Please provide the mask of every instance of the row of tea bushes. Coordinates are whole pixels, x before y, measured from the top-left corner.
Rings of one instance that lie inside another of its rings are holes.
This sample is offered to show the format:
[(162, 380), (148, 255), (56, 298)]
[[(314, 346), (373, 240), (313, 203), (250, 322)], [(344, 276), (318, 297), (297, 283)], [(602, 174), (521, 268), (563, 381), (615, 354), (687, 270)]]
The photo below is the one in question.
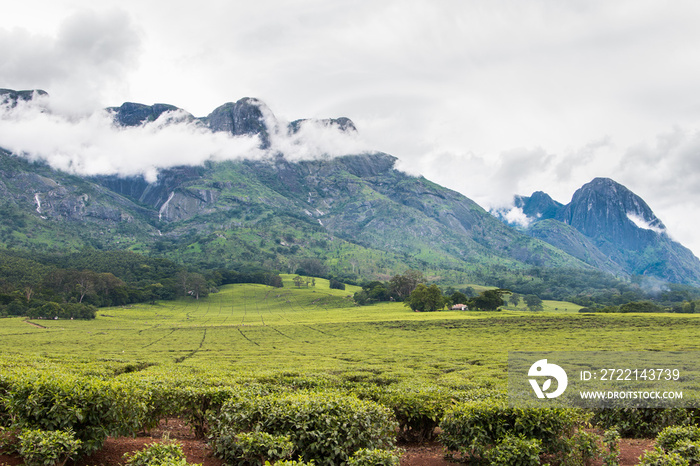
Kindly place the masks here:
[[(154, 426), (162, 419), (174, 416), (184, 419), (201, 438), (208, 436), (217, 455), (234, 465), (244, 461), (263, 464), (263, 460), (314, 462), (318, 465), (344, 464), (393, 464), (398, 462), (397, 441), (418, 441), (432, 439), (439, 425), (443, 445), (455, 455), (496, 464), (521, 454), (525, 465), (536, 457), (571, 458), (591, 458), (605, 450), (612, 456), (611, 447), (595, 450), (601, 439), (592, 438), (580, 430), (593, 413), (576, 410), (548, 409), (516, 409), (508, 406), (502, 394), (480, 391), (460, 391), (428, 385), (395, 384), (380, 386), (365, 383), (337, 384), (325, 379), (308, 379), (303, 383), (283, 378), (276, 384), (274, 378), (201, 377), (195, 374), (155, 372), (125, 373), (114, 376), (93, 376), (5, 366), (0, 375), (0, 424), (4, 427), (2, 448), (30, 451), (32, 442), (41, 442), (57, 431), (55, 440), (66, 457), (86, 455), (98, 450), (108, 436), (130, 436)], [(634, 416), (647, 415), (646, 428), (660, 430), (666, 422), (693, 423), (694, 410), (634, 412)], [(599, 420), (622, 422), (630, 416), (631, 411), (609, 409)]]

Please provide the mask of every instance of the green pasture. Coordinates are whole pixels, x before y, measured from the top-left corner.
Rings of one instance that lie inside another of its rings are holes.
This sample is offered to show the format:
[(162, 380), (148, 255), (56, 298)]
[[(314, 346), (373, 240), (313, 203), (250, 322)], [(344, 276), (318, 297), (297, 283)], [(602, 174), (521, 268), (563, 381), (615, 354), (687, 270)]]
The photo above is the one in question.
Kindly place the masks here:
[(314, 374), (345, 377), (362, 376), (392, 381), (419, 379), (455, 387), (500, 386), (506, 379), (507, 351), (632, 350), (700, 351), (700, 316), (664, 314), (578, 314), (578, 307), (569, 303), (545, 302), (543, 312), (531, 313), (522, 306), (497, 312), (445, 311), (430, 313), (416, 313), (399, 303), (384, 303), (362, 307), (353, 305), (352, 295), (358, 288), (349, 286), (344, 290), (330, 290), (326, 280), (315, 278), (315, 286), (296, 288), (288, 274), (283, 289), (254, 284), (228, 285), (204, 299), (192, 299), (100, 309), (94, 321), (0, 319), (0, 352), (4, 364), (13, 361), (55, 363), (77, 367), (114, 366), (144, 368), (147, 372), (176, 371), (259, 374)]

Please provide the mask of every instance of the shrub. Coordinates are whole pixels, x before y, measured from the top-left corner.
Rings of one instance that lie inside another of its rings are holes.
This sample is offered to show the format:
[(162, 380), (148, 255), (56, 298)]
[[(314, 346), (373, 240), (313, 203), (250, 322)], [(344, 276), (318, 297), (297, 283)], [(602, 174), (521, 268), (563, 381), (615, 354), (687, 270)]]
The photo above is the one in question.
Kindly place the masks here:
[[(305, 462), (300, 460), (282, 460), (274, 463), (274, 466), (315, 466), (313, 459), (309, 462)], [(266, 460), (265, 466), (273, 466), (273, 464)]]
[(677, 453), (667, 453), (660, 449), (645, 453), (638, 466), (690, 466), (689, 461), (685, 459)]
[(675, 446), (670, 453), (674, 453), (678, 454), (685, 459), (688, 460), (691, 465), (695, 466), (700, 465), (700, 441), (682, 440), (675, 444)]
[(444, 389), (428, 385), (424, 386), (417, 385), (382, 388), (371, 386), (358, 387), (353, 391), (361, 398), (366, 398), (379, 403), (393, 410), (394, 414), (399, 425), (398, 439), (405, 442), (421, 442), (434, 439), (436, 429), (446, 409), (453, 404), (452, 394)]
[(76, 439), (71, 431), (44, 431), (36, 429), (25, 429), (18, 435), (19, 445), (19, 454), (24, 460), (26, 465), (31, 466), (45, 466), (64, 465), (67, 461), (75, 456), (82, 442)]
[(506, 436), (496, 445), (485, 453), (485, 457), (491, 465), (536, 466), (540, 466), (541, 441), (537, 439), (527, 439), (521, 435), (519, 436)]
[(620, 448), (620, 435), (617, 429), (609, 429), (603, 433), (603, 443), (607, 450), (603, 454), (603, 466), (616, 466), (619, 464)]
[(172, 395), (173, 408), (174, 414), (184, 419), (187, 423), (194, 431), (196, 437), (201, 439), (205, 437), (208, 430), (208, 419), (219, 412), (224, 403), (238, 392), (235, 387), (225, 386), (185, 386), (174, 388)]
[(161, 443), (154, 442), (148, 445), (143, 450), (132, 453), (126, 453), (124, 457), (127, 466), (183, 466), (188, 465), (185, 454), (182, 449), (182, 445), (175, 442), (166, 441)]
[(268, 393), (262, 386), (255, 384), (249, 386), (227, 385), (220, 385), (188, 377), (175, 377), (169, 380), (153, 379), (133, 379), (134, 390), (139, 390), (146, 406), (142, 428), (147, 429), (157, 426), (160, 420), (170, 417), (177, 417), (183, 419), (194, 432), (196, 437), (201, 439), (206, 437), (208, 430), (208, 423), (210, 419), (217, 416), (224, 402), (234, 397), (252, 396), (259, 393)]
[(232, 436), (223, 435), (218, 438), (214, 450), (214, 454), (225, 461), (229, 464), (244, 466), (253, 465), (258, 466), (262, 466), (267, 459), (272, 461), (290, 459), (294, 450), (294, 446), (287, 435), (272, 435), (265, 432), (250, 432), (248, 433), (239, 433)]
[(596, 410), (592, 420), (594, 424), (606, 429), (615, 427), (622, 436), (636, 438), (647, 438), (655, 436), (664, 428), (673, 425), (684, 424), (690, 421), (693, 414), (692, 410), (677, 408), (644, 408), (629, 406), (603, 408)]
[(353, 453), (353, 454), (348, 461), (348, 466), (398, 466), (401, 462), (401, 454), (404, 452), (397, 450), (387, 450), (375, 449), (371, 450), (366, 448), (362, 448)]
[(570, 439), (573, 435), (576, 427), (587, 418), (582, 411), (570, 409), (551, 409), (537, 408), (525, 409), (510, 407), (503, 401), (486, 400), (458, 404), (447, 410), (440, 426), (442, 430), (440, 437), (443, 444), (449, 451), (458, 452), (475, 459), (484, 458), (489, 449), (507, 437), (512, 436), (540, 440), (543, 452), (558, 454), (566, 452)]
[(368, 449), (359, 449), (349, 459), (348, 466), (399, 466), (400, 462), (401, 452), (396, 450)]
[(331, 278), (329, 282), (329, 288), (332, 289), (345, 290), (346, 288), (345, 284), (342, 282), (334, 278)]
[(663, 429), (656, 438), (656, 443), (658, 447), (666, 451), (674, 449), (681, 441), (700, 442), (700, 427), (696, 426), (674, 426)]
[(561, 465), (589, 465), (591, 462), (600, 457), (601, 451), (599, 444), (600, 436), (580, 430), (579, 430), (563, 444), (561, 459), (562, 459)]
[(132, 435), (137, 431), (143, 417), (145, 406), (140, 398), (127, 386), (119, 383), (71, 376), (59, 377), (54, 374), (52, 376), (26, 377), (15, 379), (11, 385), (5, 398), (5, 405), (14, 420), (14, 426), (23, 429), (38, 429), (48, 431), (72, 431), (77, 439), (81, 441), (79, 454), (88, 454), (100, 449), (107, 436)]
[(700, 427), (696, 426), (675, 426), (668, 427), (661, 431), (657, 437), (656, 442), (657, 448), (669, 454), (678, 454), (692, 465), (696, 465), (700, 464)]
[(16, 453), (18, 449), (19, 440), (18, 439), (19, 431), (15, 428), (10, 428), (0, 427), (0, 452), (12, 453)]
[(261, 396), (230, 400), (224, 404), (219, 416), (212, 421), (211, 436), (214, 448), (221, 454), (228, 448), (229, 440), (239, 432), (254, 431), (266, 432), (275, 435), (288, 435), (300, 457), (306, 461), (313, 459), (326, 466), (346, 462), (352, 453), (362, 448), (393, 448), (396, 424), (390, 411), (386, 408), (375, 403), (328, 391)]

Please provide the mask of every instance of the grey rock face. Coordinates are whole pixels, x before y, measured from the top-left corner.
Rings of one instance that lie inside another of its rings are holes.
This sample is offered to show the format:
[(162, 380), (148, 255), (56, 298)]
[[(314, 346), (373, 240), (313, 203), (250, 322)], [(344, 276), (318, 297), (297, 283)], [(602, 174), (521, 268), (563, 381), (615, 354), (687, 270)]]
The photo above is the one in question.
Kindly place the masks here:
[(0, 104), (9, 104), (11, 108), (15, 107), (19, 101), (28, 101), (32, 100), (36, 96), (46, 96), (49, 94), (42, 90), (27, 90), (17, 91), (9, 89), (0, 89)]
[(528, 233), (600, 269), (617, 274), (646, 275), (673, 282), (699, 284), (700, 280), (700, 260), (689, 250), (671, 239), (666, 232), (666, 228), (645, 201), (624, 186), (608, 178), (596, 178), (576, 191), (569, 204), (562, 206), (543, 193), (535, 193), (530, 198), (523, 197), (516, 199), (516, 204), (535, 222), (528, 228)]
[(554, 218), (563, 205), (555, 201), (547, 194), (541, 191), (537, 191), (529, 197), (520, 196), (516, 196), (515, 201), (515, 207), (518, 207), (522, 209), (524, 214), (533, 219), (538, 219), (542, 220), (547, 219)]
[(335, 127), (344, 132), (357, 132), (357, 129), (352, 121), (348, 118), (344, 117), (329, 119), (316, 119), (312, 120), (308, 119), (299, 119), (292, 122), (288, 125), (288, 130), (291, 134), (295, 134), (300, 130), (303, 123), (311, 121), (324, 126)]
[(137, 103), (127, 102), (118, 107), (111, 107), (106, 110), (113, 112), (115, 121), (118, 125), (125, 126), (139, 126), (145, 122), (154, 121), (164, 113), (170, 111), (175, 111), (182, 110), (177, 107), (166, 104), (155, 104), (151, 106)]
[(202, 120), (213, 132), (227, 132), (233, 135), (259, 135), (261, 142), (261, 147), (265, 149), (270, 147), (270, 142), (269, 135), (271, 128), (267, 128), (266, 118), (274, 119), (270, 110), (262, 101), (252, 98), (243, 98), (234, 103), (229, 102), (217, 108)]
[[(640, 249), (655, 241), (659, 233), (665, 230), (665, 226), (641, 198), (622, 185), (610, 179), (604, 178), (596, 178), (575, 192), (571, 202), (557, 213), (557, 219), (573, 227), (585, 235), (598, 240), (621, 245), (626, 249)], [(630, 217), (639, 219), (651, 228), (640, 228)]]

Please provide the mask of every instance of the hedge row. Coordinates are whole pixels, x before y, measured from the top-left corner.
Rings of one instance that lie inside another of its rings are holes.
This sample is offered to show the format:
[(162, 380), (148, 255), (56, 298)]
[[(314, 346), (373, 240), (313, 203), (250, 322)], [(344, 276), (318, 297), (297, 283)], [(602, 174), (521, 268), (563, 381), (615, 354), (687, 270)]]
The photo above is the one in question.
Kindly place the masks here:
[[(101, 448), (107, 436), (128, 436), (156, 425), (164, 417), (184, 418), (200, 437), (208, 436), (218, 456), (233, 464), (264, 464), (263, 460), (314, 462), (318, 464), (392, 464), (398, 460), (395, 440), (420, 441), (432, 438), (438, 425), (441, 431), (440, 440), (449, 451), (462, 457), (497, 464), (509, 458), (528, 465), (535, 457), (590, 458), (601, 453), (614, 457), (615, 437), (611, 435), (603, 448), (599, 447), (603, 439), (593, 437), (578, 429), (593, 413), (577, 410), (555, 409), (519, 409), (510, 407), (500, 398), (469, 400), (469, 395), (431, 386), (383, 386), (359, 383), (342, 393), (330, 388), (302, 388), (271, 383), (209, 381), (190, 377), (163, 380), (128, 375), (106, 380), (95, 377), (13, 370), (0, 374), (0, 423), (5, 429), (0, 436), (0, 448), (30, 451), (32, 442), (51, 441), (64, 458), (89, 454)], [(690, 424), (697, 421), (697, 410), (627, 410), (619, 409), (596, 413), (595, 419), (598, 425), (614, 424), (625, 430), (637, 420), (644, 431), (660, 431), (667, 423)], [(692, 459), (698, 440), (693, 437), (685, 444), (668, 447), (664, 454), (684, 454)], [(659, 440), (659, 445), (671, 445), (674, 431), (668, 430)]]

